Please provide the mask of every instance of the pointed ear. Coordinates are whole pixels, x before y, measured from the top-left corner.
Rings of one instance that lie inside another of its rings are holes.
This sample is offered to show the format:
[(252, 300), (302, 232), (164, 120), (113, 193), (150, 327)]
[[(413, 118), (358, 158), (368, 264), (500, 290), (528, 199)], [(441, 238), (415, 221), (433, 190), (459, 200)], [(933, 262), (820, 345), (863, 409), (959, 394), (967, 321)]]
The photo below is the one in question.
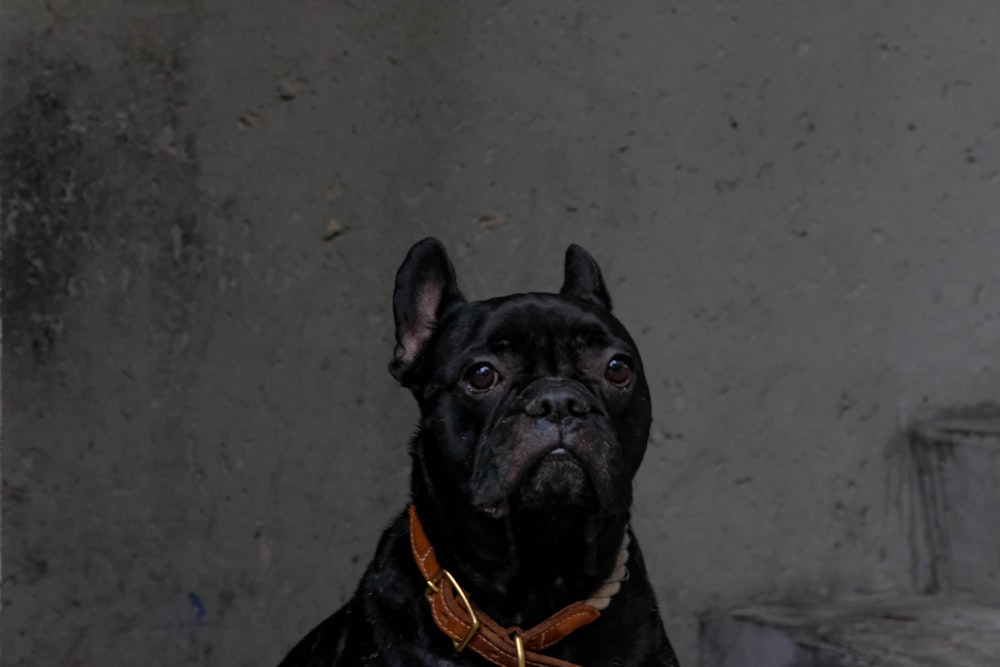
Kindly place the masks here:
[(449, 307), (466, 302), (458, 289), (453, 267), (441, 242), (433, 238), (426, 238), (413, 246), (397, 272), (393, 297), (393, 306), (395, 321), (396, 345), (393, 359), (389, 366), (390, 373), (405, 386), (404, 376), (411, 367), (430, 338), (440, 318)]
[(574, 297), (602, 307), (609, 311), (611, 310), (611, 300), (604, 283), (599, 267), (593, 257), (581, 247), (575, 244), (568, 247), (565, 259), (565, 276), (563, 285), (559, 292), (561, 296)]

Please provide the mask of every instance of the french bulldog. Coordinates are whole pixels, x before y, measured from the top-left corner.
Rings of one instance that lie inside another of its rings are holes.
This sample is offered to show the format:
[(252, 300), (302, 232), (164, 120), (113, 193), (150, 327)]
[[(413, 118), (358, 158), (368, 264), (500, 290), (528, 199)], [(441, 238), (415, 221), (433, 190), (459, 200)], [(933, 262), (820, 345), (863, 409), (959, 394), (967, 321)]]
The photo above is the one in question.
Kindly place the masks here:
[(625, 327), (611, 314), (611, 301), (596, 261), (580, 246), (570, 245), (565, 256), (565, 278), (559, 293), (523, 293), (469, 303), (462, 295), (444, 246), (430, 237), (414, 245), (396, 274), (393, 302), (396, 345), (389, 372), (416, 397), (420, 412), (419, 427), (411, 442), (411, 505), (388, 526), (352, 599), (295, 645), (279, 667), (380, 666), (677, 666), (677, 660), (665, 632), (643, 558), (629, 524), (633, 481), (645, 451), (651, 423), (650, 395), (639, 352)]

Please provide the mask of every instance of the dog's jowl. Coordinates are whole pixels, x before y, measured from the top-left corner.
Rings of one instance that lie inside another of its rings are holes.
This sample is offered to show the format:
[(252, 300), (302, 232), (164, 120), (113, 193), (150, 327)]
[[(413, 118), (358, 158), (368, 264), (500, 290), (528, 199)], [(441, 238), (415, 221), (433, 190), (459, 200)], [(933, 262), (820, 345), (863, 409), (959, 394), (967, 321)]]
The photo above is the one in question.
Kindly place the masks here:
[(397, 343), (389, 371), (414, 394), (420, 409), (420, 426), (411, 443), (411, 503), (386, 529), (353, 598), (293, 647), (281, 667), (465, 665), (540, 666), (676, 665), (637, 541), (629, 526), (633, 479), (646, 450), (651, 418), (649, 391), (639, 352), (625, 328), (611, 313), (610, 298), (595, 260), (578, 245), (566, 250), (564, 283), (559, 293), (526, 293), (469, 303), (460, 292), (452, 266), (440, 241), (429, 238), (414, 245), (397, 273), (393, 301)]

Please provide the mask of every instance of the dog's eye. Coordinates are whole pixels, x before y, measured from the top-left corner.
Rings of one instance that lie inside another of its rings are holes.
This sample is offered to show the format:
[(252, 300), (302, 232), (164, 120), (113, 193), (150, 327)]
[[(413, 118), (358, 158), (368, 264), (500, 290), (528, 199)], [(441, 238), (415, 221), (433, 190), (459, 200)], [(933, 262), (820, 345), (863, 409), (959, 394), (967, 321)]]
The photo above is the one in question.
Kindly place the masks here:
[(605, 373), (606, 379), (613, 384), (620, 387), (627, 385), (631, 377), (632, 371), (631, 367), (625, 359), (618, 357), (614, 357), (608, 364)]
[(485, 391), (491, 388), (497, 384), (500, 378), (498, 371), (491, 365), (487, 363), (477, 363), (470, 367), (465, 374), (465, 381), (469, 388), (475, 391)]

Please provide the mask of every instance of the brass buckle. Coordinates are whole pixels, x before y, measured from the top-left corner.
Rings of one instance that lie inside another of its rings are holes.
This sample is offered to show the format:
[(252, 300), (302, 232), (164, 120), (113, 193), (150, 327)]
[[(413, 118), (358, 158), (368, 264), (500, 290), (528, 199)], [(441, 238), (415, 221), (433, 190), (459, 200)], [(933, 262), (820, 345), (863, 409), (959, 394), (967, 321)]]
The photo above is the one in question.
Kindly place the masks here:
[(514, 638), (517, 654), (517, 663), (518, 667), (526, 667), (526, 661), (525, 652), (522, 635), (516, 631), (514, 633)]
[(460, 640), (452, 640), (457, 653), (463, 651), (478, 630), (480, 626), (479, 620), (476, 615), (466, 594), (451, 573), (444, 568), (440, 568), (430, 579), (426, 580), (427, 586), (425, 593), (426, 598), (433, 603), (433, 595), (441, 590), (438, 585), (443, 576), (447, 579), (458, 593), (460, 599), (471, 619), (471, 627), (464, 637)]

